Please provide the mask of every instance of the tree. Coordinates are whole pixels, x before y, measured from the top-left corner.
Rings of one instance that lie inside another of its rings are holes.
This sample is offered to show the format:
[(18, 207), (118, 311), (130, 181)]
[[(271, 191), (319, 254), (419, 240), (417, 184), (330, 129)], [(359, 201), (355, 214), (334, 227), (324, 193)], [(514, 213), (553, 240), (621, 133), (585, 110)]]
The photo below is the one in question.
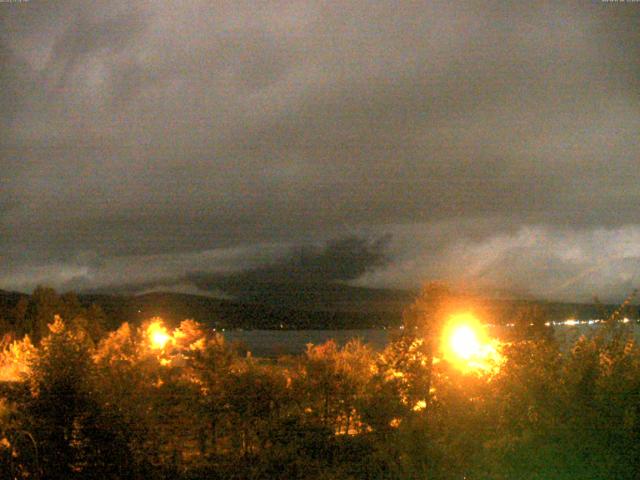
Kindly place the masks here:
[(32, 329), (26, 324), (26, 318), (28, 310), (29, 304), (29, 300), (27, 296), (21, 296), (13, 309), (12, 313), (13, 319), (13, 328), (17, 336), (22, 336), (27, 334), (32, 333)]
[(356, 410), (356, 398), (363, 393), (372, 373), (370, 369), (373, 358), (371, 350), (357, 341), (350, 342), (340, 349), (333, 340), (321, 345), (309, 344), (294, 379), (295, 396), (300, 399), (309, 417), (339, 434), (348, 433), (361, 427)]
[(74, 332), (67, 329), (60, 317), (56, 316), (54, 322), (49, 325), (50, 334), (42, 339), (40, 351), (33, 364), (30, 379), (32, 394), (28, 407), (28, 415), (36, 440), (41, 447), (43, 467), (52, 478), (70, 478), (83, 470), (92, 443), (87, 437), (87, 429), (89, 421), (95, 414), (97, 407), (89, 382), (94, 370), (90, 348), (85, 332), (81, 331)]
[(48, 325), (54, 322), (54, 317), (60, 314), (61, 308), (61, 302), (59, 297), (53, 288), (38, 286), (34, 291), (31, 296), (25, 319), (27, 333), (31, 334), (34, 341), (37, 343), (49, 334), (49, 330)]

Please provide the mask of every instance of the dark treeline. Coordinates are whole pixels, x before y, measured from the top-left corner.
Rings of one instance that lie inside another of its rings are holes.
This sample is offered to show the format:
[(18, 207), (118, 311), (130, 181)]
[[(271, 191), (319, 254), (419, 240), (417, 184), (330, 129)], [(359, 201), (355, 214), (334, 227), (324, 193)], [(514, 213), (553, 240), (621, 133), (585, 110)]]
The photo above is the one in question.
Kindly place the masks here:
[(613, 317), (589, 337), (581, 337), (569, 348), (559, 345), (544, 327), (542, 311), (524, 309), (519, 322), (526, 327), (500, 346), (500, 357), (479, 369), (463, 372), (441, 355), (439, 346), (442, 323), (453, 311), (480, 308), (438, 286), (426, 289), (404, 315), (405, 332), (379, 353), (354, 340), (340, 349), (333, 342), (309, 347), (304, 355), (273, 360), (257, 359), (195, 321), (185, 320), (173, 328), (157, 317), (135, 325), (124, 323), (110, 332), (99, 309), (79, 306), (71, 296), (63, 297), (44, 289), (33, 296), (52, 308), (25, 312), (23, 328), (6, 337), (0, 359), (0, 478), (137, 479), (526, 479), (636, 479), (640, 470), (640, 351), (629, 328)]
[[(158, 292), (136, 295), (55, 293), (51, 288), (39, 287), (31, 295), (0, 291), (0, 331), (14, 331), (22, 334), (30, 332), (34, 324), (39, 324), (38, 328), (45, 331), (53, 308), (66, 320), (80, 315), (85, 318), (96, 317), (101, 328), (114, 331), (123, 322), (138, 324), (148, 318), (159, 316), (172, 323), (187, 318), (194, 319), (212, 328), (273, 329), (352, 329), (396, 327), (402, 323), (403, 312), (416, 297), (409, 292), (337, 286), (334, 290), (325, 286), (321, 290), (321, 301), (314, 297), (315, 290), (310, 285), (302, 297), (295, 301), (258, 303), (168, 292)], [(485, 298), (481, 303), (492, 323), (503, 324), (512, 322), (526, 313), (527, 318), (540, 317), (539, 312), (548, 320), (608, 318), (618, 306), (597, 303), (583, 304)], [(624, 315), (635, 320), (639, 318), (639, 307), (630, 305), (625, 310)], [(351, 293), (354, 297), (350, 302), (344, 298)], [(286, 294), (285, 288), (278, 300)], [(337, 295), (339, 287), (344, 291)]]
[(0, 333), (10, 334), (19, 337), (27, 335), (36, 343), (49, 334), (48, 326), (52, 321), (55, 315), (59, 315), (75, 328), (83, 328), (95, 342), (109, 330), (117, 328), (119, 323), (109, 317), (98, 303), (93, 302), (88, 304), (84, 302), (73, 292), (58, 294), (54, 289), (40, 286), (35, 289), (31, 295), (8, 292), (0, 292)]
[(123, 322), (137, 323), (154, 316), (160, 316), (169, 321), (177, 322), (185, 318), (194, 318), (212, 328), (275, 329), (342, 329), (375, 328), (401, 324), (403, 305), (411, 302), (394, 301), (366, 303), (354, 306), (321, 305), (317, 304), (303, 306), (250, 303), (186, 294), (160, 292), (137, 295), (76, 294), (71, 292), (60, 295), (47, 287), (39, 287), (30, 295), (0, 291), (0, 330), (30, 330), (35, 309), (45, 310), (62, 305), (58, 310), (66, 312), (68, 303), (75, 314), (78, 309), (83, 309), (85, 318), (89, 310), (100, 311), (101, 321), (109, 331), (115, 329)]

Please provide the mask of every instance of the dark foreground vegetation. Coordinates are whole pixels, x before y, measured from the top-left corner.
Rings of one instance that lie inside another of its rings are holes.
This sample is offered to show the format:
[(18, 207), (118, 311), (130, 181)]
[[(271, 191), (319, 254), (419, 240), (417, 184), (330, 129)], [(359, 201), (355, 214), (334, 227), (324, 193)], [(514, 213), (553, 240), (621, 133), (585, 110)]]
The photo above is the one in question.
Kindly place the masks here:
[(640, 470), (640, 350), (628, 325), (617, 321), (623, 311), (615, 312), (598, 330), (568, 346), (559, 344), (541, 322), (541, 313), (534, 309), (520, 315), (521, 328), (499, 346), (499, 357), (477, 368), (463, 369), (442, 357), (439, 346), (443, 322), (453, 311), (472, 307), (440, 287), (430, 287), (404, 315), (404, 333), (379, 353), (356, 341), (339, 348), (333, 342), (309, 347), (304, 355), (268, 360), (256, 358), (190, 319), (172, 327), (156, 317), (138, 325), (124, 323), (114, 332), (105, 327), (101, 311), (74, 304), (70, 296), (67, 310), (52, 312), (51, 305), (26, 306), (22, 324), (11, 324), (16, 332), (5, 334), (0, 361), (0, 478), (129, 479), (566, 479), (638, 479)]

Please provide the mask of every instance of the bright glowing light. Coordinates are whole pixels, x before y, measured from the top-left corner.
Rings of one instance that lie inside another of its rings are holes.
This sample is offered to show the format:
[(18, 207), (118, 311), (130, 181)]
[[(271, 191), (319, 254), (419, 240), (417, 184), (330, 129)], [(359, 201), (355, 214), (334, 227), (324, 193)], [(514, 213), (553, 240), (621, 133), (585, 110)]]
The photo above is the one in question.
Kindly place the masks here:
[(483, 325), (471, 313), (454, 315), (445, 326), (443, 334), (442, 348), (445, 360), (465, 372), (473, 371), (489, 373), (498, 369), (502, 359), (497, 349), (498, 344), (497, 340), (489, 338)]
[(451, 348), (456, 355), (466, 360), (479, 353), (481, 346), (474, 330), (469, 325), (461, 325), (454, 330), (450, 339)]
[(160, 321), (155, 321), (150, 324), (147, 330), (148, 335), (151, 342), (151, 346), (156, 349), (163, 349), (170, 339), (171, 338), (166, 329)]
[(426, 400), (419, 400), (413, 407), (413, 411), (414, 411), (418, 412), (423, 410), (426, 409), (427, 403), (426, 405)]
[(36, 349), (31, 342), (28, 335), (20, 341), (15, 341), (0, 350), (0, 382), (18, 382), (24, 380), (31, 371), (31, 365), (36, 353)]
[(164, 348), (169, 339), (169, 336), (162, 332), (158, 331), (153, 333), (151, 339), (154, 347), (159, 348)]

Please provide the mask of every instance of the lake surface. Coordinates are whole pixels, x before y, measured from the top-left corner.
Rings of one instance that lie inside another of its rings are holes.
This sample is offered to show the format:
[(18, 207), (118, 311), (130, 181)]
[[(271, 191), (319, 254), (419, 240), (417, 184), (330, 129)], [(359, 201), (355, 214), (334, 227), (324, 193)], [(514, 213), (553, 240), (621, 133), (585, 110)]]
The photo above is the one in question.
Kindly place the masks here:
[(343, 345), (352, 339), (359, 339), (365, 343), (370, 344), (375, 350), (382, 350), (388, 342), (393, 330), (371, 329), (360, 329), (358, 330), (249, 330), (239, 331), (235, 330), (222, 332), (227, 341), (238, 341), (244, 344), (256, 356), (266, 356), (270, 357), (287, 354), (299, 354), (304, 352), (307, 344), (311, 343), (315, 345), (321, 344), (333, 339), (338, 345)]
[[(394, 334), (398, 333), (399, 329), (361, 329), (357, 330), (236, 330), (221, 332), (227, 341), (238, 341), (245, 345), (254, 356), (265, 357), (273, 357), (288, 354), (299, 354), (304, 352), (307, 344), (311, 343), (315, 345), (321, 344), (329, 340), (334, 340), (339, 345), (343, 345), (352, 339), (358, 338), (365, 343), (370, 344), (375, 350), (382, 350), (387, 344)], [(587, 334), (594, 331), (599, 325), (578, 324), (580, 325), (557, 325), (553, 327), (556, 336), (564, 343), (570, 344), (583, 334)], [(629, 328), (633, 328), (636, 339), (640, 340), (640, 327), (636, 324), (628, 324)], [(502, 335), (496, 330), (495, 334), (498, 338)]]

